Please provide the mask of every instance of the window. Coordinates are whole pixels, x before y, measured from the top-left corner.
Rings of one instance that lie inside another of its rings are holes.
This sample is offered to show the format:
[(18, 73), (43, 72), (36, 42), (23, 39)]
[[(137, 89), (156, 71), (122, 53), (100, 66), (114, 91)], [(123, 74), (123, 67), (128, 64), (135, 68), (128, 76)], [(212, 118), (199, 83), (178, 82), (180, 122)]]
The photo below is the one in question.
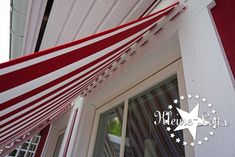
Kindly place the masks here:
[(94, 156), (99, 157), (119, 157), (121, 140), (122, 126), (124, 106), (123, 104), (119, 105), (118, 106), (118, 107), (113, 108), (110, 110), (100, 115), (99, 127), (98, 130), (95, 148), (94, 155)]
[[(104, 157), (106, 155), (97, 153), (97, 149), (99, 151), (104, 150), (100, 144), (105, 140), (101, 135), (107, 134), (107, 127), (108, 123), (104, 115), (111, 112), (116, 108), (121, 108), (122, 118), (120, 122), (122, 130), (119, 140), (119, 149), (115, 149), (118, 151), (117, 155), (108, 155), (108, 157), (166, 157), (178, 157), (193, 156), (195, 155), (193, 147), (185, 147), (183, 142), (192, 139), (187, 130), (183, 131), (173, 131), (176, 127), (177, 123), (172, 123), (172, 121), (178, 121), (182, 120), (176, 108), (177, 107), (188, 111), (188, 106), (187, 102), (183, 102), (179, 99), (180, 95), (186, 95), (183, 73), (182, 62), (179, 60), (167, 66), (159, 71), (151, 72), (146, 76), (137, 80), (139, 82), (120, 91), (118, 91), (119, 95), (115, 95), (109, 99), (103, 101), (96, 105), (97, 106), (93, 128), (88, 153), (88, 157)], [(158, 119), (155, 113), (161, 113), (164, 111), (171, 111), (171, 116), (164, 117), (164, 119), (169, 118), (170, 125), (162, 122), (155, 124)], [(175, 99), (180, 100), (175, 104)], [(169, 108), (171, 105), (176, 107)]]
[[(172, 103), (174, 99), (179, 99), (178, 86), (176, 76), (174, 76), (151, 88), (132, 98), (128, 102), (128, 114), (126, 130), (126, 141), (124, 157), (163, 157), (167, 156), (170, 157), (172, 156), (177, 157), (184, 156), (184, 148), (182, 144), (176, 143), (174, 139), (169, 136), (169, 132), (167, 131), (165, 126), (161, 123), (155, 126), (154, 122), (155, 118), (153, 113), (156, 111), (164, 112), (162, 111), (167, 111), (168, 105)], [(183, 140), (183, 133), (179, 131), (180, 132), (175, 132), (176, 136)], [(177, 111), (173, 109), (172, 113), (172, 117), (179, 119), (181, 117), (177, 117)], [(173, 130), (176, 128), (172, 128)]]
[[(166, 126), (161, 123), (158, 125), (153, 124), (156, 119), (154, 116), (155, 111), (163, 112), (168, 110), (168, 105), (173, 103), (174, 98), (179, 100), (179, 92), (177, 76), (173, 75), (151, 87), (146, 90), (144, 90), (137, 92), (134, 90), (130, 91), (129, 94), (133, 91), (138, 94), (131, 96), (125, 95), (126, 100), (121, 100), (126, 103), (117, 106), (108, 104), (104, 108), (99, 110), (100, 115), (99, 122), (96, 134), (96, 139), (94, 145), (93, 157), (119, 157), (120, 155), (126, 157), (163, 157), (167, 156), (172, 157), (185, 157), (185, 149), (183, 145), (176, 142), (175, 139), (170, 137), (170, 133), (166, 130)], [(171, 118), (180, 119), (177, 111), (174, 107)], [(176, 136), (183, 140), (184, 138), (182, 131), (174, 132)], [(125, 135), (122, 135), (122, 129), (124, 128)], [(172, 130), (174, 130), (176, 126), (171, 126)], [(176, 107), (180, 108), (179, 102)], [(126, 119), (122, 118), (126, 115)], [(115, 106), (112, 108), (109, 106)], [(126, 113), (124, 110), (126, 107)]]
[(41, 136), (37, 135), (36, 135), (33, 137), (29, 140), (28, 140), (23, 144), (17, 148), (5, 157), (34, 157), (36, 150), (40, 140)]

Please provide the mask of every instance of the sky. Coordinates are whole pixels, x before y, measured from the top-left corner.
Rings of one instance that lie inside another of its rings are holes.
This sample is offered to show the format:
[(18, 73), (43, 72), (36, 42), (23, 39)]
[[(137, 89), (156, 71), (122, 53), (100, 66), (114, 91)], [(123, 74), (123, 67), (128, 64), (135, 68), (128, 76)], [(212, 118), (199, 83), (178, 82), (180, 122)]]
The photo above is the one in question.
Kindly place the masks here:
[(3, 0), (1, 1), (0, 18), (0, 63), (5, 62), (9, 60), (9, 43), (10, 37), (10, 0)]

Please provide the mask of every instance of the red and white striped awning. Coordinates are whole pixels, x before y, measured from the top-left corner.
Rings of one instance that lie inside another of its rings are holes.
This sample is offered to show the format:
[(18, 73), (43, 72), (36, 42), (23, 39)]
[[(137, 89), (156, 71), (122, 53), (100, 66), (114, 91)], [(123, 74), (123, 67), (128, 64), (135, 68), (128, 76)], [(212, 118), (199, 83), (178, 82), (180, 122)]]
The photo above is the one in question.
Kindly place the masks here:
[(1, 81), (0, 91), (0, 154), (13, 149), (17, 145), (23, 141), (57, 117), (69, 109), (73, 100), (77, 97), (95, 81), (121, 57), (138, 40), (148, 31), (154, 27), (160, 19), (165, 18), (170, 11), (177, 7), (178, 3), (175, 3), (153, 14), (126, 24), (67, 44), (59, 46), (30, 55), (4, 63), (0, 64), (0, 83)]

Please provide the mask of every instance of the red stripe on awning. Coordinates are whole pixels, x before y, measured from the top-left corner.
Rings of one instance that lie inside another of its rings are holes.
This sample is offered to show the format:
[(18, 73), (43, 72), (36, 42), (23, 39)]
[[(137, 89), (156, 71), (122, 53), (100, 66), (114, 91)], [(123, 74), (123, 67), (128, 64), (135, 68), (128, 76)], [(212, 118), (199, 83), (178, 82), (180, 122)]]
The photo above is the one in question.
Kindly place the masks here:
[[(77, 69), (74, 71), (48, 83), (33, 90), (17, 97), (1, 104), (1, 110), (5, 109), (13, 105), (30, 97), (51, 87), (73, 76), (92, 66), (93, 65), (98, 63), (108, 57), (114, 54), (119, 50), (124, 48), (127, 46), (131, 47), (130, 46), (129, 44), (133, 44), (131, 43), (137, 39), (136, 37), (135, 39), (122, 46), (116, 50), (109, 53), (110, 54), (105, 55), (82, 67)], [(5, 119), (11, 115), (16, 113), (19, 111), (29, 107), (30, 106), (49, 96), (55, 93), (78, 80), (82, 78), (86, 75), (99, 68), (102, 64), (100, 66), (95, 68), (91, 70), (85, 74), (67, 83), (61, 87), (56, 90), (47, 94), (39, 99), (36, 100), (31, 103), (31, 105), (29, 104), (28, 104), (1, 117), (0, 116), (0, 121), (4, 119)], [(121, 53), (121, 54), (125, 52), (125, 51), (118, 52)], [(109, 61), (113, 59), (113, 58), (112, 58), (107, 61)], [(80, 85), (83, 82), (79, 82)], [(114, 59), (117, 54), (118, 55), (117, 53), (114, 57)], [(128, 48), (124, 49), (126, 50)]]
[[(45, 61), (34, 64), (25, 68), (8, 73), (1, 76), (0, 77), (0, 81), (2, 81), (6, 82), (2, 88), (0, 88), (0, 92), (2, 92), (15, 87), (32, 80), (42, 76), (48, 74), (53, 71), (55, 71), (59, 69), (81, 60), (108, 47), (113, 45), (140, 31), (149, 26), (166, 14), (162, 14), (158, 16), (132, 28), (126, 30), (117, 34), (116, 34), (104, 39), (72, 51)], [(12, 79), (15, 81), (10, 82), (9, 79)], [(17, 81), (14, 80), (17, 77)], [(22, 77), (20, 77), (24, 75), (26, 76)]]

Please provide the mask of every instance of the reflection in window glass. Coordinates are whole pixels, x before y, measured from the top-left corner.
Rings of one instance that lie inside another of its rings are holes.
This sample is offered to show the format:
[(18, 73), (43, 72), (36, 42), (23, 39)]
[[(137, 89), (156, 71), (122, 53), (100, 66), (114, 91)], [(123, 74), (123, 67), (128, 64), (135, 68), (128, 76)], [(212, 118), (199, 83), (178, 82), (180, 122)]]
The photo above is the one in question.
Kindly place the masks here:
[(33, 153), (29, 152), (26, 157), (33, 157), (35, 155)]
[(35, 144), (31, 144), (29, 148), (29, 150), (34, 151), (36, 147), (36, 145)]
[(23, 150), (27, 150), (28, 146), (28, 143), (24, 143), (23, 145), (22, 143), (21, 149)]
[[(154, 125), (154, 121), (157, 119), (153, 116), (155, 111), (160, 111), (161, 113), (165, 110), (167, 110), (168, 105), (172, 103), (174, 99), (178, 99), (179, 97), (177, 80), (175, 76), (171, 78), (134, 97), (129, 100), (128, 112), (127, 127), (126, 132), (125, 153), (125, 157), (180, 157), (185, 156), (184, 152), (184, 148), (182, 144), (176, 143), (174, 139), (170, 138), (169, 134), (166, 130), (166, 126), (161, 123), (157, 125)], [(172, 112), (172, 118), (180, 119), (175, 108)], [(183, 139), (182, 131), (178, 131), (174, 134), (181, 139)], [(171, 128), (174, 130), (175, 125)]]
[(33, 136), (32, 143), (38, 143), (39, 137), (35, 136), (34, 138)]
[(123, 117), (124, 105), (122, 104), (100, 115), (99, 126), (96, 141), (94, 153), (93, 157), (119, 157), (121, 140), (122, 125)]
[(54, 152), (53, 157), (58, 157), (59, 155), (60, 149), (63, 141), (64, 135), (64, 133), (63, 133), (59, 135), (57, 140), (56, 145)]

